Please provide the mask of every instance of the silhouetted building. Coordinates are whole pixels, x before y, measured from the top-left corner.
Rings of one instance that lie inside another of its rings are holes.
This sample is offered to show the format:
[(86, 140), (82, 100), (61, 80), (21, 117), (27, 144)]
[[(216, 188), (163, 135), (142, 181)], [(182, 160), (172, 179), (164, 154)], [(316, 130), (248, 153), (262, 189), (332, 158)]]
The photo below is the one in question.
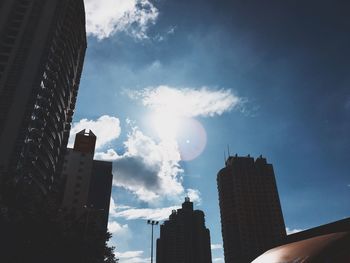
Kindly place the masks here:
[(86, 47), (85, 15), (83, 0), (1, 0), (0, 11), (0, 155), (0, 184), (5, 182), (16, 185), (34, 186), (38, 193), (46, 194), (54, 189), (59, 181), (58, 175), (60, 172), (67, 143), (82, 70)]
[(75, 221), (82, 217), (90, 217), (90, 224), (96, 223), (97, 219), (100, 227), (105, 231), (107, 227), (112, 184), (112, 162), (100, 161), (93, 160), (96, 140), (96, 137), (92, 131), (87, 132), (84, 130), (78, 133), (77, 132), (73, 149), (68, 148), (65, 157), (62, 176), (66, 180), (65, 189), (63, 197), (62, 210), (65, 214), (71, 214)]
[(217, 180), (219, 197), (223, 241), (225, 260), (226, 263), (243, 263), (250, 262), (256, 257), (265, 251), (277, 245), (281, 244), (286, 235), (285, 227), (272, 165), (267, 163), (265, 158), (260, 157), (255, 160), (249, 156), (247, 157), (240, 157), (236, 156), (230, 156), (226, 161), (226, 167), (220, 170), (217, 176)]
[(205, 226), (204, 213), (200, 210), (193, 210), (193, 203), (187, 197), (181, 208), (182, 209), (174, 210), (167, 221), (164, 222), (160, 227), (160, 237), (157, 241), (157, 254), (156, 263), (211, 263), (210, 231)]
[(90, 182), (90, 187), (88, 199), (88, 203), (90, 207), (94, 209), (98, 214), (101, 219), (101, 223), (104, 228), (107, 229), (108, 220), (112, 186), (112, 162), (94, 160), (92, 170), (92, 174)]

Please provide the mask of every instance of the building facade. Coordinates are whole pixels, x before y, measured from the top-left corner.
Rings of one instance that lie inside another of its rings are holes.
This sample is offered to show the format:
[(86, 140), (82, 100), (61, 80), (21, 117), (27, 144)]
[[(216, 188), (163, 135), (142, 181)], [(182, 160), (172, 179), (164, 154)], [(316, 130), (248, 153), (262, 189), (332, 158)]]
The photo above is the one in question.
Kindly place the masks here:
[(89, 225), (97, 224), (99, 229), (106, 231), (107, 227), (110, 201), (112, 184), (112, 162), (100, 161), (93, 160), (95, 148), (96, 138), (92, 131), (87, 132), (84, 130), (76, 134), (74, 146), (72, 149), (68, 148), (65, 156), (62, 175), (62, 178), (65, 178), (65, 186), (61, 211), (66, 215), (71, 215), (72, 220), (80, 220), (83, 216), (83, 221), (89, 217)]
[(217, 175), (217, 181), (219, 197), (222, 231), (225, 260), (226, 263), (246, 263), (251, 261), (265, 251), (280, 244), (284, 239), (286, 235), (286, 231), (281, 208), (272, 164), (268, 164), (265, 158), (260, 157), (255, 160), (249, 156), (247, 157), (240, 157), (236, 156), (231, 156), (227, 159), (225, 168), (221, 169)]
[(2, 0), (0, 4), (0, 148), (0, 182), (3, 192), (9, 184), (19, 187), (25, 185), (36, 189), (38, 193), (46, 195), (57, 190), (59, 183), (59, 176), (66, 148), (82, 70), (86, 47), (85, 14), (83, 0)]
[(160, 227), (160, 237), (157, 241), (157, 254), (156, 263), (211, 263), (210, 231), (205, 226), (204, 213), (200, 210), (193, 210), (193, 204), (188, 197), (182, 205), (182, 208), (173, 211), (168, 220), (163, 223)]

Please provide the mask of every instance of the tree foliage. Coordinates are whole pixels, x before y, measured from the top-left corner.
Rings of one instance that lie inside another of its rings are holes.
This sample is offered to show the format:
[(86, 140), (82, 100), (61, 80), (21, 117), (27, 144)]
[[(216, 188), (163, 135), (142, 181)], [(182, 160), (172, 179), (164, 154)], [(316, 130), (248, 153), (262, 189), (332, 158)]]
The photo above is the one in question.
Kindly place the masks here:
[(57, 208), (48, 202), (49, 198), (45, 200), (32, 197), (38, 197), (35, 193), (23, 191), (22, 194), (14, 193), (4, 199), (2, 194), (0, 197), (0, 252), (1, 262), (12, 263), (76, 263), (114, 263), (118, 262), (113, 253), (114, 248), (107, 245), (108, 241), (111, 237), (111, 234), (98, 227), (98, 224), (87, 224), (84, 216), (77, 219), (69, 215), (62, 216)]

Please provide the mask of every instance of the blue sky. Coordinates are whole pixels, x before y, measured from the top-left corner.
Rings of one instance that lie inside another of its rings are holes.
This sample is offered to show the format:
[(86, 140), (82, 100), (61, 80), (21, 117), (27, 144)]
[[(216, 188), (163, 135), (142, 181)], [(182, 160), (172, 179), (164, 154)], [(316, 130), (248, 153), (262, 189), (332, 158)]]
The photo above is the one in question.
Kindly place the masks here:
[(221, 231), (216, 182), (216, 174), (224, 165), (224, 152), (229, 144), (231, 154), (258, 156), (262, 154), (274, 167), (286, 226), (291, 230), (304, 229), (350, 216), (350, 181), (348, 163), (350, 155), (350, 33), (349, 4), (342, 1), (260, 1), (189, 0), (85, 0), (87, 15), (88, 47), (80, 87), (72, 132), (85, 128), (91, 128), (99, 138), (95, 158), (114, 161), (113, 205), (110, 216), (110, 229), (114, 234), (111, 243), (117, 246), (117, 254), (122, 263), (147, 262), (150, 252), (150, 227), (146, 225), (146, 218), (165, 219), (172, 209), (180, 205), (187, 194), (193, 198), (196, 208), (205, 211), (207, 226), (211, 232), (214, 262), (223, 262)]

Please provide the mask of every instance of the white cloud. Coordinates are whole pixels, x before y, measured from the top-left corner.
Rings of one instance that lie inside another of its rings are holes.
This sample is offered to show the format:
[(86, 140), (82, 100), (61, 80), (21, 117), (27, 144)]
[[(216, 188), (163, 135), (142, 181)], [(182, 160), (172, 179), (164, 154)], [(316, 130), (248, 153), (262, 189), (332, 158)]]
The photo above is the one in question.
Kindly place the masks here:
[(223, 258), (213, 258), (213, 262), (225, 262)]
[[(108, 223), (108, 231), (113, 234), (118, 234), (118, 235), (122, 234), (126, 234), (129, 230), (128, 225), (126, 224), (122, 225), (118, 223), (118, 222), (114, 220), (110, 220)], [(111, 197), (110, 202), (109, 214), (110, 218), (116, 217), (117, 215), (117, 211), (118, 207), (115, 202), (113, 198), (114, 197)]]
[(86, 13), (86, 22), (87, 34), (96, 37), (100, 40), (111, 36), (118, 32), (125, 32), (139, 39), (147, 38), (147, 30), (150, 24), (154, 24), (158, 16), (158, 9), (148, 0), (84, 0)]
[(78, 122), (73, 123), (70, 133), (68, 147), (73, 147), (75, 136), (75, 134), (79, 132), (84, 129), (91, 130), (97, 137), (96, 145), (96, 149), (98, 149), (106, 145), (106, 144), (119, 137), (121, 130), (120, 126), (120, 122), (118, 118), (106, 115), (105, 115), (95, 120), (82, 119)]
[(134, 257), (136, 258), (132, 258), (122, 259), (117, 262), (121, 263), (148, 263), (150, 262), (150, 258), (146, 258)]
[(167, 34), (171, 34), (169, 35), (174, 34), (175, 30), (177, 27), (175, 26), (173, 26), (169, 28), (167, 32)]
[(123, 218), (127, 220), (144, 219), (149, 219), (161, 221), (167, 219), (170, 215), (172, 211), (172, 210), (176, 210), (180, 208), (180, 206), (173, 206), (169, 207), (159, 208), (154, 209), (150, 208), (135, 208), (129, 209), (122, 211), (116, 213), (115, 217), (118, 217)]
[[(186, 194), (196, 203), (200, 205), (201, 199), (199, 190), (189, 188), (186, 193), (182, 184), (183, 178), (183, 170), (180, 165), (180, 160), (191, 160), (197, 157), (204, 149), (206, 142), (206, 136), (204, 128), (190, 117), (202, 116), (206, 117), (219, 115), (231, 110), (240, 104), (242, 100), (233, 94), (231, 90), (218, 89), (214, 91), (204, 87), (199, 89), (186, 88), (178, 89), (166, 86), (160, 86), (156, 88), (149, 88), (136, 92), (129, 91), (128, 95), (133, 99), (141, 100), (144, 106), (154, 110), (155, 114), (150, 123), (158, 134), (160, 140), (156, 141), (139, 130), (132, 121), (127, 120), (127, 124), (131, 127), (131, 132), (127, 135), (127, 139), (124, 143), (124, 153), (120, 155), (114, 150), (110, 149), (106, 152), (97, 152), (95, 158), (114, 162), (113, 169), (114, 178), (112, 182), (114, 186), (122, 187), (136, 195), (141, 201), (150, 202), (159, 201), (166, 198), (171, 201), (177, 201)], [(186, 124), (194, 131), (199, 131), (195, 143), (189, 144), (192, 134), (181, 134), (186, 139), (186, 145), (178, 142), (176, 131), (181, 124)], [(181, 120), (176, 117), (187, 117)]]
[(176, 26), (173, 26), (169, 27), (165, 33), (161, 34), (157, 34), (154, 38), (154, 40), (159, 41), (157, 42), (161, 42), (167, 40), (169, 37), (170, 36), (174, 34), (177, 27)]
[(144, 251), (127, 251), (125, 252), (116, 252), (115, 254), (117, 258), (118, 258), (120, 263), (147, 263), (151, 260), (148, 258), (142, 258), (141, 256), (143, 255)]
[(190, 188), (185, 191), (188, 193), (186, 193), (188, 197), (189, 197), (191, 201), (198, 204), (198, 205), (201, 204), (201, 194), (199, 190), (195, 189), (190, 189)]
[(130, 258), (142, 256), (142, 253), (143, 255), (144, 251), (127, 251), (125, 252), (117, 252), (115, 253), (118, 258)]
[(222, 249), (223, 248), (222, 244), (211, 244), (211, 249), (213, 250)]
[(120, 210), (130, 209), (134, 207), (132, 207), (124, 205), (117, 205), (113, 197), (111, 197), (110, 202), (109, 215), (113, 217), (116, 217), (117, 215), (117, 211)]
[(109, 149), (105, 152), (96, 152), (94, 158), (94, 159), (99, 160), (109, 161), (113, 161), (119, 158), (118, 154), (113, 149)]
[(179, 165), (180, 155), (176, 142), (166, 142), (162, 141), (158, 143), (149, 137), (145, 135), (137, 128), (133, 128), (124, 144), (125, 146), (125, 153), (120, 156), (111, 151), (106, 154), (99, 154), (98, 157), (113, 156), (114, 160), (113, 171), (114, 176), (113, 185), (122, 187), (134, 193), (140, 200), (148, 202), (165, 197), (173, 199), (184, 193), (184, 189), (182, 185), (182, 178), (181, 173), (183, 172)]
[(205, 87), (197, 89), (195, 88), (177, 88), (166, 86), (161, 86), (154, 88), (148, 88), (135, 92), (130, 91), (128, 95), (133, 99), (138, 99), (142, 101), (143, 105), (157, 112), (164, 112), (171, 115), (187, 117), (194, 117), (201, 116), (205, 117), (219, 115), (232, 110), (235, 107), (241, 105), (242, 99), (233, 94), (230, 89), (221, 89), (213, 90)]
[(287, 227), (286, 229), (287, 235), (297, 233), (303, 231), (303, 229), (291, 229)]
[(111, 197), (110, 201), (109, 214), (110, 216), (114, 216), (116, 215), (117, 207), (113, 197)]
[(127, 232), (128, 230), (129, 229), (127, 224), (122, 225), (120, 224), (116, 221), (112, 221), (108, 222), (108, 231), (113, 234), (122, 234)]

